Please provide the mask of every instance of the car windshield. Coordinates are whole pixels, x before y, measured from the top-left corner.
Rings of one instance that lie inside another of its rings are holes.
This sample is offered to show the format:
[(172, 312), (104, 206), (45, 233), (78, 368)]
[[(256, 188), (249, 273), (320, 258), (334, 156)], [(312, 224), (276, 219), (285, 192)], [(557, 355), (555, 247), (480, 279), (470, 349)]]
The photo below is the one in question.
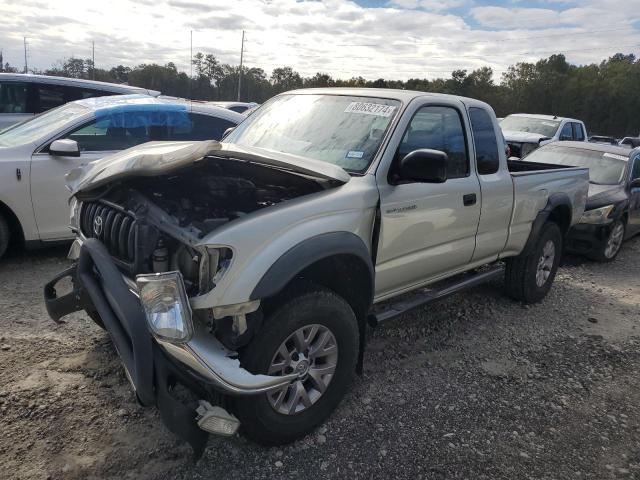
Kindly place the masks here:
[(48, 111), (29, 120), (18, 124), (0, 132), (0, 147), (12, 147), (26, 144), (37, 140), (48, 135), (56, 132), (72, 119), (89, 111), (87, 108), (77, 104), (71, 103)]
[(510, 115), (503, 119), (500, 123), (501, 128), (504, 130), (536, 133), (548, 137), (553, 137), (557, 131), (561, 121), (555, 120), (550, 120), (531, 117), (515, 116)]
[(521, 160), (543, 163), (582, 167), (589, 167), (589, 180), (591, 184), (608, 185), (616, 185), (622, 182), (624, 178), (628, 157), (616, 154), (570, 147), (562, 147), (550, 145), (536, 150)]
[(367, 169), (379, 148), (385, 133), (400, 106), (400, 101), (379, 98), (333, 95), (299, 94), (278, 96), (260, 108), (234, 130), (225, 140), (242, 146), (257, 147), (309, 158), (337, 165), (351, 172), (362, 172)]

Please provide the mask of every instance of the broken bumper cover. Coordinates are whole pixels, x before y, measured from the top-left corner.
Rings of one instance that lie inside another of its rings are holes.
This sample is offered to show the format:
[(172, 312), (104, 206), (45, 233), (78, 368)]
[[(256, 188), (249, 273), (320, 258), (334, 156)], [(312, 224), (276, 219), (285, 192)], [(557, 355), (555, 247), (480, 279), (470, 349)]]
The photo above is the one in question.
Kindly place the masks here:
[[(57, 322), (65, 315), (82, 309), (96, 312), (109, 333), (121, 359), (138, 398), (143, 405), (155, 405), (160, 409), (163, 420), (170, 430), (191, 443), (196, 453), (205, 446), (202, 439), (208, 435), (197, 427), (195, 409), (187, 407), (169, 394), (169, 388), (172, 382), (177, 380), (201, 398), (205, 398), (207, 385), (220, 392), (235, 395), (248, 395), (261, 393), (282, 387), (292, 380), (288, 377), (275, 377), (264, 375), (254, 375), (242, 368), (238, 360), (230, 357), (230, 352), (202, 327), (198, 328), (189, 343), (177, 345), (156, 339), (150, 333), (146, 323), (146, 319), (140, 300), (123, 278), (103, 244), (95, 239), (88, 239), (83, 242), (76, 265), (62, 272), (44, 286), (45, 306), (52, 319)], [(55, 285), (65, 277), (71, 277), (75, 288), (69, 293), (59, 298), (56, 293)]]

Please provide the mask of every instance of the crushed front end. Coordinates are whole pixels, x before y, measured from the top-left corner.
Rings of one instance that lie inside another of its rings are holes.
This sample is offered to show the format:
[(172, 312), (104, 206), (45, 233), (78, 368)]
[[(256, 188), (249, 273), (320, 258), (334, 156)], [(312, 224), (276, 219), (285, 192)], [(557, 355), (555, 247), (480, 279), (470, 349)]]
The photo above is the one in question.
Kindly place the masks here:
[[(71, 201), (71, 227), (77, 235), (69, 256), (77, 262), (48, 283), (43, 291), (49, 316), (55, 321), (72, 312), (84, 310), (109, 332), (140, 403), (159, 408), (163, 421), (169, 429), (191, 444), (197, 456), (202, 453), (209, 433), (231, 435), (238, 429), (239, 421), (225, 409), (228, 396), (261, 394), (283, 387), (296, 378), (295, 374), (276, 376), (253, 374), (241, 367), (236, 350), (246, 344), (263, 319), (259, 301), (192, 309), (191, 299), (211, 291), (233, 264), (233, 246), (202, 245), (201, 239), (210, 232), (259, 209), (267, 208), (285, 200), (321, 190), (322, 186), (314, 180), (241, 161), (211, 157), (201, 162), (154, 176), (131, 176), (76, 192)], [(55, 290), (58, 282), (68, 277), (73, 282), (73, 291), (60, 297)]]

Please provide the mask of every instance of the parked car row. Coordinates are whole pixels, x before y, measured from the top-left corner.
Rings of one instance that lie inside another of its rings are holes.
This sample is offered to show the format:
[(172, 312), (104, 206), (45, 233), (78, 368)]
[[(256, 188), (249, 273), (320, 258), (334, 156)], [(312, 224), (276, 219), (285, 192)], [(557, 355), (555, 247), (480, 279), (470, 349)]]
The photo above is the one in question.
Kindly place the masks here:
[(124, 95), (93, 98), (71, 102), (9, 128), (0, 133), (0, 258), (13, 238), (30, 246), (71, 239), (73, 235), (68, 226), (68, 205), (69, 193), (65, 186), (65, 175), (75, 167), (149, 141), (172, 141), (221, 139), (225, 131), (241, 122), (246, 117), (228, 109), (175, 99), (171, 100), (147, 95)]

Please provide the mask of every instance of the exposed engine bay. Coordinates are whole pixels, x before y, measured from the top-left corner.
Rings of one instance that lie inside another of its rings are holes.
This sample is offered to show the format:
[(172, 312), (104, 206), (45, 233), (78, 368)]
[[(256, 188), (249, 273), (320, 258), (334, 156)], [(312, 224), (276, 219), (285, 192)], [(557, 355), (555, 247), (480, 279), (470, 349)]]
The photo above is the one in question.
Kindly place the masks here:
[(138, 274), (176, 270), (182, 273), (188, 293), (192, 295), (204, 293), (215, 286), (216, 272), (231, 260), (231, 251), (224, 249), (208, 252), (194, 246), (204, 236), (217, 228), (257, 210), (274, 206), (282, 202), (324, 190), (332, 186), (330, 182), (271, 166), (228, 158), (206, 157), (197, 163), (161, 176), (126, 178), (102, 188), (80, 193), (76, 196), (82, 203), (79, 226), (84, 236), (98, 238), (103, 242), (118, 265), (131, 278)]

